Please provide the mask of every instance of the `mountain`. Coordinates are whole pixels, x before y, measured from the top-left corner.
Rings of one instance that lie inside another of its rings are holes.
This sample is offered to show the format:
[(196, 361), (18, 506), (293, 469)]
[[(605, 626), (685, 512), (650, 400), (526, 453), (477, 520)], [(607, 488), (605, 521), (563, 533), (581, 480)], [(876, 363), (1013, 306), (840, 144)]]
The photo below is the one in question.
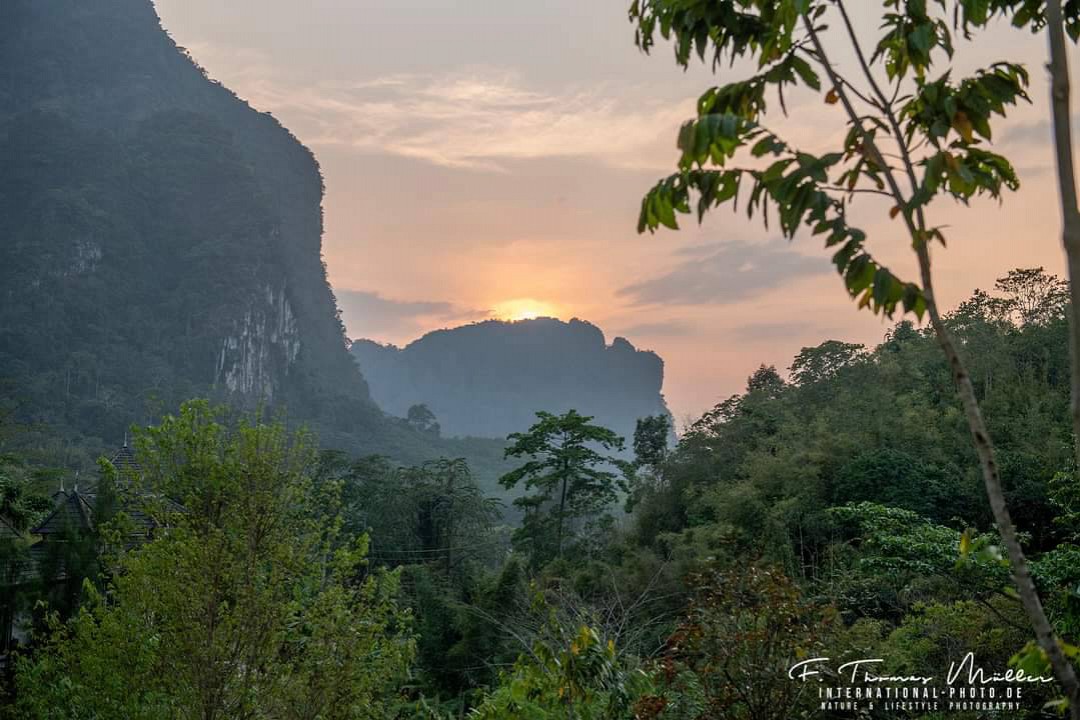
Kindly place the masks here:
[(573, 408), (624, 436), (630, 444), (637, 419), (648, 415), (669, 414), (662, 395), (663, 360), (651, 351), (638, 350), (625, 339), (617, 336), (609, 346), (599, 327), (577, 319), (565, 322), (550, 317), (512, 322), (493, 320), (432, 332), (402, 348), (366, 340), (355, 341), (350, 348), (367, 380), (374, 400), (389, 413), (404, 417), (412, 404), (425, 404), (434, 413), (444, 435), (504, 438), (508, 432), (526, 430), (535, 420), (535, 411), (544, 410), (557, 414)]
[(208, 396), (245, 408), (288, 409), (288, 422), (312, 425), (325, 444), (355, 452), (380, 452), (408, 461), (461, 451), (442, 447), (383, 414), (371, 400), (365, 382), (348, 353), (343, 328), (321, 257), (323, 180), (315, 157), (284, 126), (214, 81), (163, 30), (150, 0), (4, 0), (0, 5), (0, 283), (0, 418), (40, 430), (40, 441), (83, 448), (88, 456), (116, 443), (130, 424), (149, 422), (191, 396)]

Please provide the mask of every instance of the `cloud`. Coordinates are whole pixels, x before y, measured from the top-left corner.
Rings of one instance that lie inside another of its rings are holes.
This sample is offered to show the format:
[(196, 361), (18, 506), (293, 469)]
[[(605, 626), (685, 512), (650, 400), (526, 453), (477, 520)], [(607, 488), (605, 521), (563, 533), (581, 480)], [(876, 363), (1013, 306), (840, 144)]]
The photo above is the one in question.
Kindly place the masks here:
[(413, 339), (432, 323), (462, 323), (488, 316), (491, 312), (464, 308), (445, 301), (396, 300), (383, 297), (375, 292), (351, 290), (334, 290), (348, 334), (352, 338), (385, 339), (397, 340)]
[(617, 295), (626, 298), (634, 305), (718, 305), (734, 303), (750, 298), (799, 278), (824, 274), (832, 271), (827, 259), (799, 254), (784, 241), (772, 241), (767, 243), (732, 242), (686, 248), (675, 254), (685, 257), (672, 269), (654, 278), (643, 280), (619, 289)]
[[(1031, 122), (1017, 123), (1006, 126), (1001, 142), (1005, 144), (1026, 144), (1050, 147), (1053, 142), (1053, 132), (1051, 120), (1043, 119)], [(1080, 116), (1072, 117), (1073, 132), (1074, 136), (1080, 133)]]
[[(396, 74), (354, 82), (321, 81), (313, 84), (290, 78), (275, 70), (272, 60), (249, 50), (230, 50), (204, 45), (193, 48), (193, 55), (209, 68), (219, 67), (229, 69), (225, 82), (255, 107), (275, 112), (307, 143), (314, 146), (333, 146), (418, 159), (443, 166), (502, 171), (501, 161), (555, 157), (593, 157), (620, 167), (652, 167), (648, 162), (658, 138), (672, 136), (679, 123), (692, 113), (692, 102), (683, 106), (661, 101), (631, 103), (597, 87), (543, 91), (525, 86), (516, 74), (491, 67), (434, 74)], [(672, 165), (669, 153), (663, 158), (665, 167)]]
[(742, 342), (768, 342), (793, 338), (822, 338), (838, 333), (836, 328), (815, 325), (806, 321), (798, 322), (751, 323), (732, 328), (728, 333), (732, 338)]
[(1007, 128), (1002, 139), (1002, 143), (1013, 144), (1047, 144), (1052, 142), (1052, 133), (1049, 121), (1042, 120), (1034, 122), (1017, 124)]
[(667, 320), (669, 321), (639, 323), (616, 331), (616, 335), (625, 337), (631, 341), (636, 337), (680, 337), (693, 334), (696, 329), (692, 324), (681, 320)]

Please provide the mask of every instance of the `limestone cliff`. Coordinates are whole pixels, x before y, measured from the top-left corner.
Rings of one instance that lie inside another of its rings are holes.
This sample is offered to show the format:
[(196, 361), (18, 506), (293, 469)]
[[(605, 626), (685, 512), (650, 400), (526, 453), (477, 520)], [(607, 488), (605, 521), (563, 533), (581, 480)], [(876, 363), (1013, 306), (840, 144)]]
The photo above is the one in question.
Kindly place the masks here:
[(150, 0), (5, 0), (0, 5), (0, 290), (0, 397), (25, 417), (67, 433), (89, 434), (115, 441), (128, 423), (145, 421), (189, 396), (210, 394), (242, 406), (287, 403), (291, 416), (307, 420), (330, 435), (375, 437), (387, 427), (351, 358), (321, 257), (323, 180), (313, 154), (270, 115), (258, 111), (209, 77), (162, 29)]
[(363, 339), (353, 343), (352, 351), (369, 383), (373, 399), (388, 413), (404, 416), (412, 404), (424, 403), (434, 412), (444, 435), (498, 437), (529, 428), (538, 409), (558, 413), (571, 409), (590, 415), (631, 441), (637, 418), (668, 413), (662, 394), (663, 360), (653, 352), (639, 350), (619, 336), (608, 346), (602, 331), (592, 324), (576, 319), (566, 322), (546, 317), (516, 322), (488, 321), (430, 333), (401, 349)]

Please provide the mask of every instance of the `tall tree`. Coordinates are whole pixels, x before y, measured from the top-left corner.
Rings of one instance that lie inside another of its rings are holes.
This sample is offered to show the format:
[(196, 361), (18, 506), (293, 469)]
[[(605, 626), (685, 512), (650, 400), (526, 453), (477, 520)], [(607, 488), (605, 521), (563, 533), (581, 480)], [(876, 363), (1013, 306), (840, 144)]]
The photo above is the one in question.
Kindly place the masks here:
[(671, 421), (669, 415), (662, 414), (640, 418), (636, 422), (633, 440), (634, 459), (632, 463), (623, 463), (622, 469), (627, 481), (629, 490), (625, 507), (628, 513), (633, 511), (645, 497), (653, 494), (659, 488), (662, 478), (662, 469), (668, 454), (668, 440), (671, 433)]
[(508, 489), (523, 483), (526, 490), (536, 491), (517, 499), (514, 503), (526, 511), (526, 523), (520, 532), (536, 541), (541, 533), (541, 517), (547, 512), (555, 527), (555, 547), (557, 556), (563, 556), (565, 528), (568, 522), (581, 517), (596, 515), (616, 499), (618, 489), (626, 491), (625, 482), (607, 468), (616, 466), (620, 461), (599, 451), (621, 451), (625, 442), (611, 430), (591, 423), (592, 418), (571, 410), (558, 416), (542, 411), (536, 413), (538, 420), (527, 432), (509, 434), (510, 447), (505, 450), (505, 457), (528, 457), (527, 463), (501, 477), (499, 482)]
[(498, 500), (485, 497), (474, 481), (465, 458), (440, 458), (417, 467), (401, 470), (404, 489), (411, 495), (414, 511), (415, 533), (420, 542), (420, 551), (426, 555), (425, 559), (440, 561), (447, 575), (454, 569), (459, 550), (471, 549), (473, 557), (481, 557), (478, 546), (492, 543), (491, 530), (500, 513)]
[(669, 415), (662, 414), (640, 418), (636, 422), (633, 443), (635, 462), (638, 466), (657, 468), (662, 464), (668, 453), (668, 440), (671, 433), (671, 421)]
[(795, 358), (790, 368), (792, 381), (799, 385), (806, 385), (833, 377), (839, 370), (857, 361), (864, 356), (864, 345), (833, 340), (829, 340), (813, 348), (803, 348)]
[[(782, 234), (791, 239), (804, 224), (836, 251), (833, 260), (850, 295), (863, 307), (891, 316), (898, 310), (927, 316), (949, 365), (978, 457), (984, 485), (1011, 564), (1014, 579), (1037, 639), (1071, 703), (1074, 717), (1080, 718), (1080, 687), (1075, 670), (1062, 651), (1037, 592), (1005, 498), (994, 447), (966, 363), (936, 302), (931, 267), (931, 245), (945, 242), (944, 227), (930, 223), (927, 206), (940, 194), (965, 203), (982, 194), (995, 198), (1020, 184), (1008, 159), (987, 149), (993, 115), (1004, 116), (1008, 107), (1027, 100), (1028, 72), (1017, 63), (999, 62), (960, 79), (947, 72), (931, 80), (928, 73), (955, 51), (943, 2), (938, 15), (926, 2), (887, 0), (882, 33), (869, 57), (842, 0), (742, 0), (720, 4), (706, 0), (634, 0), (629, 9), (640, 48), (649, 52), (657, 34), (674, 40), (676, 61), (686, 67), (694, 53), (717, 67), (740, 58), (756, 59), (757, 71), (751, 77), (707, 90), (697, 102), (697, 117), (684, 123), (678, 135), (678, 172), (658, 182), (642, 201), (639, 231), (678, 227), (675, 213), (690, 213), (693, 195), (699, 219), (714, 206), (736, 203), (741, 188), (749, 214), (774, 208)], [(841, 108), (847, 132), (841, 145), (818, 156), (796, 148), (764, 124), (768, 89), (775, 89), (785, 113), (784, 86), (798, 86), (823, 95), (824, 103)], [(900, 221), (918, 263), (919, 282), (903, 281), (869, 253), (866, 233), (849, 222), (857, 198), (885, 198), (877, 207)], [(839, 42), (855, 55), (856, 72), (843, 76), (834, 61)], [(752, 157), (751, 165), (733, 164), (738, 154)], [(1080, 257), (1080, 233), (1075, 242)]]
[(434, 413), (430, 410), (426, 404), (421, 403), (412, 405), (408, 408), (406, 420), (409, 425), (418, 431), (438, 436), (441, 432), (441, 428)]
[(1019, 324), (1046, 323), (1063, 316), (1068, 304), (1068, 284), (1062, 281), (1056, 276), (1047, 274), (1041, 266), (1036, 268), (1019, 268), (1011, 270), (1004, 276), (997, 279), (995, 283), (995, 290), (1002, 294), (1003, 309)]
[[(427, 563), (442, 566), (448, 575), (464, 559), (481, 560), (490, 558), (498, 544), (494, 535), (494, 525), (500, 516), (499, 500), (485, 497), (475, 481), (465, 458), (442, 458), (411, 467), (397, 467), (384, 458), (376, 456), (359, 459), (343, 476), (345, 504), (343, 512), (346, 527), (371, 534), (374, 558), (389, 565)], [(467, 547), (470, 553), (458, 553)]]

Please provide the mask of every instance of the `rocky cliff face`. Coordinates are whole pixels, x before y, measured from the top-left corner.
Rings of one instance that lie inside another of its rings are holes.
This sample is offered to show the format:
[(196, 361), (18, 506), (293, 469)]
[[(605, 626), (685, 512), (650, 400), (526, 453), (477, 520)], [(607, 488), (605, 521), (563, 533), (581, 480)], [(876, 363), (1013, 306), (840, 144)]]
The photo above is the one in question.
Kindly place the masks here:
[(434, 412), (444, 435), (488, 437), (505, 437), (508, 433), (527, 429), (535, 420), (536, 410), (560, 413), (572, 409), (596, 417), (597, 421), (624, 436), (629, 447), (637, 418), (669, 413), (662, 396), (663, 362), (654, 352), (638, 350), (621, 336), (608, 345), (600, 328), (576, 319), (566, 323), (549, 317), (515, 322), (488, 321), (430, 333), (401, 349), (365, 340), (353, 342), (352, 352), (368, 381), (373, 399), (387, 412), (403, 417), (412, 404), (424, 403)]
[(252, 298), (243, 317), (236, 322), (233, 331), (224, 338), (214, 378), (215, 385), (248, 397), (259, 397), (272, 401), (277, 387), (287, 380), (299, 357), (301, 346), (300, 331), (284, 286), (277, 289), (267, 285), (264, 297)]
[(0, 300), (0, 384), (6, 400), (30, 418), (76, 432), (116, 438), (128, 423), (148, 420), (156, 407), (169, 408), (191, 395), (212, 394), (242, 405), (287, 402), (291, 413), (335, 433), (376, 432), (383, 421), (350, 357), (320, 255), (322, 178), (313, 155), (270, 115), (259, 112), (208, 77), (161, 28), (150, 0), (5, 0), (0, 3)]

